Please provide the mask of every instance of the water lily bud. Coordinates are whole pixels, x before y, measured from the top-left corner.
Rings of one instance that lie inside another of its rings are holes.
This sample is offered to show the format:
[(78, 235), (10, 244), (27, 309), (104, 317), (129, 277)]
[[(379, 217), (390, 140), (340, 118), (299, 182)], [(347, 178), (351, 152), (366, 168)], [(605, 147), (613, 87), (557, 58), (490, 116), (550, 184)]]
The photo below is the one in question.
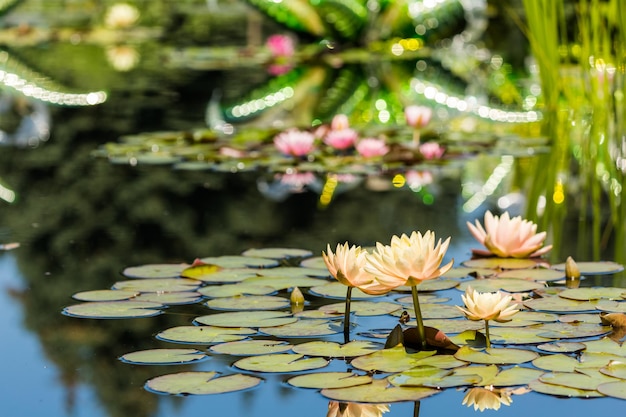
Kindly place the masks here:
[(298, 287), (294, 287), (291, 294), (290, 299), (292, 305), (303, 305), (305, 301), (304, 297), (301, 291)]
[(565, 274), (567, 279), (580, 279), (581, 274), (579, 269), (576, 263), (573, 258), (570, 256), (566, 259), (565, 268)]

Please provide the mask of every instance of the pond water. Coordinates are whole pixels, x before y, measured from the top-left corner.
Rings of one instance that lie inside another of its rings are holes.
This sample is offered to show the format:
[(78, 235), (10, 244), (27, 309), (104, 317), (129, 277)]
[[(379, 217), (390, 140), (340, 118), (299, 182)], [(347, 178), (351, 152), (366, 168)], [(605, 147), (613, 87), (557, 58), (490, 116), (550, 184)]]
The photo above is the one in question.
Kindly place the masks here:
[[(103, 47), (84, 33), (66, 43), (33, 44), (27, 32), (14, 47), (19, 53), (10, 55), (82, 91), (108, 91), (106, 102), (90, 107), (36, 107), (50, 124), (49, 133), (31, 140), (28, 146), (18, 143), (0, 147), (0, 242), (7, 251), (0, 251), (0, 327), (4, 332), (0, 363), (6, 382), (0, 394), (4, 416), (146, 417), (208, 415), (263, 416), (326, 416), (329, 400), (314, 390), (292, 388), (285, 382), (291, 374), (261, 374), (265, 381), (256, 388), (228, 394), (200, 396), (168, 396), (146, 391), (144, 382), (159, 375), (190, 370), (211, 370), (232, 374), (235, 357), (217, 354), (198, 364), (150, 366), (128, 364), (117, 359), (126, 353), (172, 345), (154, 338), (157, 333), (169, 327), (189, 324), (197, 316), (208, 313), (205, 305), (177, 306), (156, 317), (119, 320), (80, 319), (61, 314), (64, 307), (77, 303), (70, 297), (80, 291), (106, 289), (124, 278), (120, 272), (130, 265), (191, 263), (196, 258), (239, 254), (250, 248), (286, 247), (310, 250), (316, 257), (330, 244), (347, 241), (367, 246), (413, 230), (435, 230), (438, 237), (453, 236), (445, 260), (466, 261), (477, 244), (465, 225), (490, 209), (522, 214), (529, 195), (509, 178), (548, 151), (543, 144), (520, 156), (518, 145), (512, 153), (502, 149), (516, 140), (508, 129), (491, 148), (479, 144), (449, 164), (428, 164), (427, 174), (411, 185), (407, 173), (399, 183), (395, 171), (361, 177), (338, 187), (330, 200), (321, 200), (327, 176), (318, 172), (315, 184), (286, 191), (272, 186), (277, 174), (264, 168), (234, 172), (173, 169), (171, 165), (112, 163), (94, 153), (122, 136), (154, 131), (175, 131), (204, 128), (207, 110), (217, 87), (231, 99), (268, 80), (267, 73), (246, 65), (228, 69), (193, 69), (166, 61), (158, 60), (159, 43), (142, 43), (140, 49), (145, 58), (135, 72), (115, 71), (102, 60)], [(613, 412), (624, 403), (614, 398), (582, 399), (559, 398), (532, 392), (513, 396), (513, 403), (497, 410), (502, 417), (566, 413), (573, 416)], [(464, 389), (449, 389), (419, 402), (393, 402), (385, 416), (473, 415), (478, 412), (463, 405)], [(562, 215), (549, 260), (556, 263), (571, 255), (580, 260), (591, 260), (589, 246), (574, 239), (591, 217), (573, 207)], [(392, 328), (397, 319), (387, 316), (359, 318), (359, 327)], [(606, 278), (589, 278), (582, 286), (605, 285), (626, 288), (626, 279), (622, 273)], [(369, 77), (370, 83), (389, 67), (374, 64), (346, 72), (352, 76)], [(170, 35), (179, 41), (195, 33), (191, 26), (169, 27)], [(482, 192), (495, 172), (499, 172), (508, 167), (503, 180), (489, 193)], [(614, 242), (608, 238), (599, 259), (615, 259)], [(213, 32), (214, 41), (241, 40), (243, 35)], [(476, 207), (468, 209), (468, 191), (482, 197)], [(437, 79), (455, 87), (457, 81), (441, 70)], [(460, 304), (460, 290), (438, 291)], [(347, 363), (335, 359), (328, 370), (346, 371)], [(490, 126), (471, 137), (494, 136), (494, 128)], [(191, 2), (181, 15), (188, 16), (201, 6)], [(110, 70), (89, 72), (95, 58), (94, 67), (106, 67)], [(342, 342), (338, 334), (323, 339)], [(447, 123), (445, 119), (438, 124), (435, 132)], [(240, 15), (241, 9), (227, 2)], [(603, 211), (603, 222), (610, 216)]]

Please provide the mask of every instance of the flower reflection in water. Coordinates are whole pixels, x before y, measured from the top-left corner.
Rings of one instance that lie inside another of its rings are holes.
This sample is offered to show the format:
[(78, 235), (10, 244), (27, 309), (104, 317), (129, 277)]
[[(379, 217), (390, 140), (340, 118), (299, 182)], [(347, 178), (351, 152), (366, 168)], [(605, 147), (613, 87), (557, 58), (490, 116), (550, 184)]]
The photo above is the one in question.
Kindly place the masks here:
[(385, 413), (389, 411), (389, 406), (386, 404), (364, 404), (345, 402), (330, 401), (328, 407), (327, 417), (380, 417)]
[(499, 410), (502, 404), (509, 406), (512, 402), (511, 396), (509, 392), (505, 390), (497, 389), (490, 387), (483, 388), (481, 387), (476, 387), (468, 390), (463, 400), (462, 404), (469, 407), (473, 406), (475, 410), (480, 410), (481, 412), (487, 409), (495, 410)]

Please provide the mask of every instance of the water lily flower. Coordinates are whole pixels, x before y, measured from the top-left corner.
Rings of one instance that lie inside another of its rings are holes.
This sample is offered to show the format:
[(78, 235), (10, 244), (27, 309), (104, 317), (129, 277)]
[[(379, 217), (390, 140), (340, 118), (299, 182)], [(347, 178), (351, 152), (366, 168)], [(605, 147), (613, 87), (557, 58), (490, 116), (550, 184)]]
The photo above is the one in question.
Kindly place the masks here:
[(462, 402), (463, 405), (467, 405), (469, 407), (473, 406), (475, 410), (480, 410), (481, 412), (488, 409), (498, 410), (502, 404), (509, 406), (512, 402), (511, 396), (505, 390), (497, 390), (479, 387), (475, 387), (468, 390)]
[(445, 148), (436, 142), (427, 142), (420, 145), (418, 149), (423, 158), (427, 160), (433, 160), (441, 158), (445, 152)]
[(366, 257), (367, 251), (363, 250), (360, 246), (350, 246), (347, 242), (342, 245), (338, 243), (335, 253), (332, 252), (330, 245), (327, 245), (327, 251), (322, 253), (322, 257), (331, 275), (341, 283), (347, 286), (346, 303), (344, 321), (344, 336), (349, 337), (349, 321), (351, 297), (352, 288), (356, 287), (367, 294), (378, 295), (383, 294), (389, 291), (388, 287), (379, 285), (374, 276), (365, 270)]
[(348, 129), (349, 127), (349, 119), (347, 115), (343, 114), (338, 114), (333, 117), (333, 118), (330, 126), (331, 130), (341, 130)]
[(131, 26), (139, 19), (140, 13), (137, 8), (132, 5), (124, 3), (118, 3), (111, 6), (105, 17), (105, 25), (112, 28), (119, 29), (127, 28)]
[(381, 156), (385, 155), (389, 152), (389, 148), (383, 139), (369, 138), (365, 138), (358, 141), (355, 146), (358, 153), (365, 158), (369, 158)]
[(355, 130), (348, 128), (337, 130), (331, 129), (326, 135), (324, 139), (325, 143), (335, 149), (340, 150), (344, 150), (349, 148), (353, 146), (358, 138), (358, 134)]
[(366, 261), (365, 270), (373, 275), (381, 288), (386, 287), (390, 290), (399, 286), (406, 285), (411, 286), (418, 329), (423, 349), (427, 346), (417, 291), (417, 285), (422, 281), (436, 278), (442, 275), (452, 268), (453, 260), (441, 267), (441, 264), (450, 242), (449, 236), (443, 243), (440, 238), (435, 246), (435, 233), (429, 230), (424, 234), (415, 231), (408, 237), (405, 233), (400, 237), (393, 235), (390, 245), (384, 245), (378, 242), (373, 253), (366, 255)]
[(274, 57), (289, 57), (293, 56), (295, 52), (295, 48), (293, 40), (290, 36), (279, 34), (272, 34), (266, 41), (266, 45)]
[(366, 404), (346, 402), (329, 401), (328, 408), (327, 417), (380, 417), (385, 413), (389, 411), (389, 406), (386, 404)]
[(432, 117), (432, 109), (426, 106), (410, 105), (405, 108), (404, 113), (405, 119), (408, 125), (413, 128), (413, 138), (414, 146), (418, 146), (420, 142), (420, 130), (427, 125), (430, 121)]
[(552, 247), (552, 245), (542, 246), (546, 236), (546, 232), (536, 233), (537, 225), (530, 221), (524, 220), (519, 216), (511, 218), (506, 211), (499, 217), (493, 215), (490, 211), (486, 211), (484, 218), (484, 228), (477, 219), (474, 225), (467, 221), (467, 226), (474, 237), (487, 248), (487, 251), (475, 250), (474, 252), (481, 255), (494, 255), (500, 257), (511, 257), (518, 258), (535, 257), (540, 256), (548, 252)]
[(312, 133), (295, 129), (291, 129), (277, 135), (274, 139), (274, 144), (279, 151), (284, 154), (298, 157), (305, 156), (313, 150), (315, 137)]
[(487, 348), (491, 347), (489, 335), (489, 320), (494, 320), (499, 322), (508, 321), (515, 314), (519, 311), (516, 306), (511, 304), (513, 297), (510, 295), (499, 291), (491, 293), (480, 293), (468, 285), (466, 289), (465, 294), (461, 296), (466, 308), (456, 306), (467, 318), (474, 321), (483, 320), (485, 321)]

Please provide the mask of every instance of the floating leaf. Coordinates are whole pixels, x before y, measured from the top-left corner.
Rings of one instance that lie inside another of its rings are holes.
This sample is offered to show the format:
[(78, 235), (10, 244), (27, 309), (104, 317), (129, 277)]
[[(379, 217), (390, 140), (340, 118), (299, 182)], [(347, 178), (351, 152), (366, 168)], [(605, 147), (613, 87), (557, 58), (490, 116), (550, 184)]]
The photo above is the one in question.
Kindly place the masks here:
[(186, 264), (148, 264), (146, 265), (134, 266), (125, 268), (122, 272), (123, 275), (130, 278), (174, 278), (179, 277), (182, 271), (190, 265)]
[(592, 370), (587, 370), (586, 374), (578, 372), (559, 372), (545, 373), (538, 379), (544, 383), (563, 386), (583, 390), (596, 390), (600, 384), (611, 382), (616, 382), (615, 378), (611, 377), (600, 372), (596, 369)]
[(577, 323), (545, 323), (538, 327), (539, 331), (538, 335), (546, 338), (557, 339), (578, 338), (596, 336), (605, 334), (611, 331), (610, 327), (595, 324)]
[(216, 265), (223, 268), (243, 268), (247, 267), (258, 268), (273, 268), (279, 265), (279, 262), (274, 259), (246, 256), (218, 256), (216, 257), (207, 257), (199, 259), (204, 263), (210, 265)]
[(626, 380), (626, 357), (624, 361), (612, 361), (606, 366), (600, 369), (600, 372), (606, 375), (624, 380)]
[(340, 326), (334, 326), (326, 320), (308, 319), (304, 320), (300, 320), (277, 327), (261, 327), (259, 331), (266, 334), (279, 337), (308, 337), (330, 335), (338, 333), (340, 330)]
[(399, 373), (397, 373), (388, 377), (388, 381), (392, 384), (399, 387), (418, 386), (423, 386), (426, 382), (430, 386), (435, 385), (444, 377), (450, 375), (452, 371), (429, 366), (425, 366), (418, 366)]
[(207, 306), (213, 309), (226, 310), (274, 310), (290, 306), (290, 300), (279, 296), (259, 296), (251, 295), (249, 296), (241, 296), (218, 298), (213, 299), (206, 302)]
[(359, 375), (349, 372), (320, 372), (318, 373), (314, 373), (296, 376), (286, 380), (289, 384), (296, 387), (305, 388), (322, 389), (327, 388), (344, 388), (371, 383), (373, 377), (366, 375)]
[[(309, 277), (322, 278), (329, 278), (331, 275), (327, 269), (310, 268), (302, 267), (282, 267), (278, 268), (275, 268), (259, 270), (258, 274), (262, 276), (275, 277), (280, 277), (293, 278), (305, 276)], [(320, 282), (318, 280), (318, 285)]]
[(522, 280), (510, 278), (511, 279), (499, 278), (492, 278), (488, 279), (465, 281), (459, 285), (458, 289), (464, 292), (469, 285), (475, 290), (479, 292), (495, 292), (500, 290), (510, 292), (528, 292), (534, 290), (543, 288), (544, 284), (533, 281)]
[[(454, 288), (459, 285), (459, 281), (452, 279), (438, 278), (440, 279), (430, 280), (420, 282), (417, 288), (419, 292), (429, 292), (433, 291), (444, 290)], [(408, 286), (401, 286), (396, 288), (397, 291), (410, 292), (412, 287)]]
[(414, 353), (407, 353), (403, 345), (398, 345), (392, 348), (385, 349), (363, 356), (355, 358), (350, 364), (356, 368), (366, 371), (397, 372), (401, 372), (420, 365), (420, 360), (428, 357), (434, 355), (437, 351), (421, 351)]
[(116, 282), (112, 288), (118, 290), (122, 290), (144, 292), (168, 292), (195, 291), (200, 286), (199, 282), (195, 280), (182, 278), (156, 278), (154, 279), (138, 279)]
[(268, 295), (276, 291), (273, 287), (253, 284), (237, 283), (239, 284), (210, 285), (199, 289), (198, 292), (207, 297), (214, 298), (231, 297), (239, 295)]
[(586, 398), (591, 398), (600, 397), (604, 396), (595, 390), (583, 390), (557, 385), (544, 383), (538, 380), (529, 382), (529, 388), (536, 392), (551, 395), (557, 396), (575, 398), (573, 397)]
[(596, 287), (590, 288), (586, 287), (584, 288), (578, 288), (566, 289), (559, 293), (559, 297), (575, 300), (585, 301), (603, 299), (621, 299), (620, 294), (625, 290), (621, 288), (609, 287)]
[(560, 315), (558, 321), (565, 323), (578, 323), (597, 324), (601, 324), (600, 316), (598, 314), (586, 313), (580, 313), (578, 314), (568, 314)]
[(474, 366), (456, 369), (454, 375), (458, 376), (467, 375), (475, 375), (480, 376), (480, 380), (474, 385), (483, 386), (491, 386), (502, 387), (520, 385), (525, 385), (534, 380), (544, 373), (543, 371), (525, 367), (516, 366), (501, 370), (495, 365), (487, 366)]
[(583, 342), (586, 347), (586, 353), (604, 353), (618, 355), (622, 356), (626, 358), (626, 344), (621, 344), (614, 341), (607, 337), (597, 340), (587, 341)]
[(544, 282), (555, 281), (566, 278), (563, 271), (558, 271), (553, 269), (541, 268), (532, 268), (530, 269), (522, 269), (508, 270), (498, 273), (498, 278), (519, 279), (524, 279)]
[(137, 296), (140, 292), (133, 291), (111, 290), (95, 290), (91, 291), (87, 291), (76, 293), (71, 297), (75, 299), (81, 301), (117, 301), (129, 299)]
[(483, 351), (476, 350), (467, 346), (463, 346), (454, 355), (457, 359), (468, 362), (480, 364), (519, 364), (531, 361), (537, 358), (538, 354), (531, 351), (518, 349), (500, 348), (488, 348)]
[(242, 256), (250, 257), (254, 257), (276, 259), (281, 260), (295, 257), (299, 258), (303, 258), (311, 256), (312, 252), (308, 250), (292, 248), (256, 248), (254, 249), (249, 249), (243, 252)]
[(339, 401), (357, 402), (366, 403), (386, 403), (410, 401), (417, 401), (440, 392), (436, 389), (420, 387), (397, 387), (390, 385), (386, 379), (381, 380), (373, 380), (370, 384), (366, 384), (347, 388), (329, 389), (322, 389), (321, 394), (328, 398)]
[[(397, 304), (388, 302), (377, 302), (357, 301), (351, 303), (350, 312), (358, 316), (373, 316), (389, 314), (401, 309), (401, 306)], [(345, 313), (345, 303), (336, 303), (334, 304), (328, 304), (319, 308), (318, 310), (333, 313)]]
[(484, 329), (484, 322), (480, 321), (465, 320), (451, 319), (424, 319), (424, 325), (439, 329), (440, 330), (447, 334), (461, 333), (467, 330), (479, 330)]
[(301, 261), (300, 266), (303, 267), (323, 270), (327, 268), (322, 256), (316, 256), (316, 257), (308, 258)]
[(179, 364), (195, 362), (207, 358), (206, 354), (195, 349), (149, 349), (151, 350), (135, 351), (137, 352), (128, 353), (120, 357), (120, 360), (128, 363), (137, 364)]
[(596, 302), (571, 300), (553, 296), (543, 297), (524, 301), (523, 304), (528, 308), (538, 311), (558, 313), (567, 313), (596, 311)]
[(257, 285), (273, 287), (276, 291), (294, 287), (307, 288), (316, 286), (320, 284), (320, 279), (302, 276), (298, 277), (280, 276), (258, 276), (245, 279), (243, 282), (247, 285)]
[(296, 345), (292, 348), (294, 352), (310, 356), (315, 356), (337, 358), (347, 358), (360, 356), (372, 353), (381, 349), (382, 345), (366, 341), (352, 341), (345, 344), (341, 344), (327, 341), (313, 341)]
[[(331, 282), (321, 285), (317, 285), (310, 288), (310, 293), (318, 296), (328, 298), (345, 299), (346, 295), (347, 287), (339, 282)], [(374, 295), (367, 294), (363, 292), (357, 288), (353, 288), (351, 294), (351, 299), (354, 300), (365, 299), (379, 297)]]
[(297, 318), (293, 317), (290, 313), (279, 311), (257, 311), (252, 314), (248, 311), (241, 311), (239, 312), (234, 312), (220, 313), (198, 317), (194, 320), (199, 323), (206, 325), (222, 327), (265, 327), (280, 326), (291, 323), (296, 322)]
[(241, 268), (223, 269), (215, 271), (210, 267), (200, 265), (186, 270), (185, 274), (191, 278), (205, 282), (218, 283), (238, 283), (244, 281), (245, 279), (258, 276), (258, 269), (246, 268)]
[(542, 356), (537, 358), (532, 361), (532, 363), (535, 367), (546, 370), (556, 372), (572, 372), (580, 365), (579, 361), (569, 356), (559, 353), (557, 354)]
[(505, 327), (500, 327), (490, 326), (491, 340), (492, 343), (505, 344), (525, 344), (544, 343), (549, 339), (541, 335), (542, 330), (540, 326), (523, 328), (513, 327), (509, 328)]
[(487, 277), (495, 274), (495, 270), (488, 268), (481, 268), (459, 267), (455, 267), (446, 272), (442, 277), (453, 279), (463, 278), (467, 277), (471, 275), (475, 275), (483, 277)]
[(550, 343), (546, 343), (538, 345), (537, 348), (540, 350), (553, 353), (573, 353), (578, 352), (582, 350), (586, 347), (583, 343), (575, 342), (554, 342)]
[(255, 355), (261, 355), (284, 352), (291, 350), (293, 346), (285, 341), (254, 339), (256, 340), (237, 341), (211, 346), (210, 351), (214, 353), (242, 356)]
[(164, 307), (162, 304), (129, 300), (123, 301), (99, 302), (90, 302), (73, 305), (64, 308), (63, 313), (69, 316), (75, 317), (86, 318), (113, 319), (122, 318), (130, 318), (151, 317), (162, 313), (160, 308)]
[[(450, 301), (450, 298), (437, 296), (438, 295), (426, 294), (419, 294), (419, 299), (420, 303), (429, 304), (433, 304), (444, 303)], [(402, 296), (394, 300), (400, 303), (409, 307), (413, 307), (413, 301), (412, 296)]]
[(242, 340), (257, 332), (253, 329), (247, 328), (229, 328), (209, 326), (179, 326), (167, 329), (157, 334), (157, 338), (161, 340), (177, 343), (194, 344), (208, 344), (228, 342)]
[(146, 382), (146, 388), (152, 391), (163, 393), (178, 395), (190, 395), (219, 394), (247, 389), (254, 387), (261, 383), (262, 379), (254, 376), (239, 374), (218, 377), (219, 373), (215, 372), (181, 372), (183, 373), (170, 374), (161, 376), (151, 379)]
[(144, 301), (160, 303), (166, 305), (175, 305), (192, 304), (197, 302), (202, 299), (202, 295), (198, 292), (192, 291), (185, 291), (183, 292), (174, 292), (158, 293), (152, 292), (142, 293), (133, 299), (137, 301)]
[(596, 309), (602, 311), (606, 312), (621, 313), (626, 313), (626, 302), (622, 301), (621, 302), (602, 299), (596, 302), (598, 303), (595, 305)]
[(284, 373), (302, 371), (322, 368), (328, 365), (329, 361), (325, 359), (317, 357), (313, 358), (304, 358), (304, 355), (299, 354), (278, 353), (280, 354), (273, 354), (249, 357), (238, 360), (233, 365), (243, 370), (259, 372)]
[[(620, 272), (625, 268), (622, 265), (614, 262), (605, 261), (597, 262), (577, 262), (576, 263), (581, 274), (592, 274), (596, 275), (603, 274), (610, 274)], [(553, 269), (565, 271), (565, 263), (558, 264), (552, 265)]]
[(475, 259), (463, 262), (463, 266), (470, 268), (483, 268), (495, 270), (518, 269), (527, 269), (535, 267), (537, 265), (536, 261), (530, 259), (508, 258), (489, 257), (491, 258), (483, 258)]
[(620, 381), (610, 382), (601, 384), (597, 387), (597, 391), (602, 394), (612, 397), (620, 399), (626, 399), (626, 381), (622, 380)]

